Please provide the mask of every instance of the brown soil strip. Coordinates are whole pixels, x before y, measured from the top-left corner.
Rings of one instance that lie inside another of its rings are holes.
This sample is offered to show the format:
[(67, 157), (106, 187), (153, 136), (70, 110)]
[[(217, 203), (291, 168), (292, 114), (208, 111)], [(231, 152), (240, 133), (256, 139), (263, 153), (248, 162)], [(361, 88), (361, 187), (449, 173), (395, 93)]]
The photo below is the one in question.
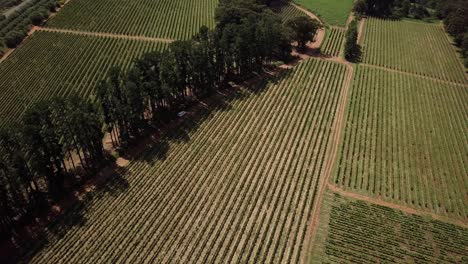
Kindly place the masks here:
[(310, 258), (310, 249), (314, 242), (319, 223), (319, 219), (320, 211), (326, 189), (338, 153), (338, 149), (345, 122), (345, 112), (349, 93), (354, 73), (354, 70), (352, 66), (349, 62), (344, 63), (344, 62), (337, 58), (329, 59), (330, 60), (340, 62), (347, 66), (348, 70), (342, 93), (335, 117), (334, 124), (332, 130), (333, 131), (331, 146), (328, 150), (325, 159), (325, 165), (321, 174), (318, 184), (316, 199), (314, 202), (312, 210), (312, 217), (310, 220), (307, 230), (306, 237), (310, 240), (306, 242), (305, 251), (303, 255), (302, 263), (308, 263)]
[(361, 39), (363, 35), (365, 23), (366, 22), (366, 18), (362, 18), (359, 25), (358, 32), (357, 43), (360, 44), (361, 44)]
[(436, 77), (431, 77), (418, 74), (404, 71), (398, 70), (380, 66), (373, 65), (369, 64), (361, 63), (360, 65), (373, 68), (384, 70), (391, 72), (403, 74), (407, 75), (421, 78), (447, 84), (455, 85), (459, 86), (468, 87), (468, 84), (459, 83), (448, 81), (442, 80)]
[(3, 55), (0, 59), (0, 63), (2, 63), (5, 59), (6, 61), (7, 57), (16, 49), (8, 49)]
[(410, 207), (385, 201), (381, 199), (367, 196), (352, 192), (346, 191), (330, 183), (327, 183), (328, 188), (333, 192), (341, 195), (347, 197), (355, 199), (364, 201), (366, 202), (383, 206), (402, 211), (406, 213), (411, 214), (423, 216), (428, 216), (439, 221), (446, 222), (460, 226), (464, 228), (468, 228), (468, 220), (457, 220), (450, 218), (444, 217), (440, 215), (433, 213), (420, 210)]
[(80, 31), (64, 29), (52, 28), (36, 27), (35, 31), (45, 31), (50, 32), (65, 33), (70, 34), (83, 35), (101, 37), (107, 37), (123, 39), (139, 40), (146, 41), (152, 41), (159, 42), (170, 43), (174, 41), (173, 39), (160, 38), (156, 38), (143, 36), (134, 36), (119, 34), (106, 33), (96, 32)]
[[(308, 44), (309, 48), (315, 49), (320, 47), (324, 39), (325, 35), (325, 31), (324, 27), (321, 28), (323, 29), (318, 30), (316, 35), (315, 37), (315, 41), (309, 45)], [(294, 3), (291, 3), (292, 6), (303, 12), (308, 16), (319, 21), (322, 25), (322, 27), (324, 25), (322, 21), (318, 18), (319, 17), (308, 10)]]

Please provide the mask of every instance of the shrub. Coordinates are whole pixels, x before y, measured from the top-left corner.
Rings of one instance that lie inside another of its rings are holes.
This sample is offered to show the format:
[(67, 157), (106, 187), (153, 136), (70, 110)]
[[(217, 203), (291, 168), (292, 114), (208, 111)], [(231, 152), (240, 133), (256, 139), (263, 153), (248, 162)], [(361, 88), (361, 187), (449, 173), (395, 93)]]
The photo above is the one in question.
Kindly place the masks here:
[(11, 31), (6, 34), (4, 39), (5, 43), (8, 48), (14, 48), (19, 44), (20, 44), (24, 37), (24, 34), (20, 32), (16, 31)]

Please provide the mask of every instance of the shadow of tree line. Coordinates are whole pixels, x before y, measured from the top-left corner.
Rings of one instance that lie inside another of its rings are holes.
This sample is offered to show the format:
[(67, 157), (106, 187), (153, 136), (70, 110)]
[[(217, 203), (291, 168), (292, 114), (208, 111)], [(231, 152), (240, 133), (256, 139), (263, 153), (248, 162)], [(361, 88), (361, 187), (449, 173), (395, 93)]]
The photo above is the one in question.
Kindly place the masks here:
[[(136, 161), (145, 162), (152, 165), (158, 160), (162, 161), (166, 160), (170, 147), (170, 142), (190, 143), (190, 135), (199, 129), (201, 124), (218, 113), (230, 111), (233, 109), (233, 102), (247, 99), (253, 95), (259, 95), (267, 91), (268, 85), (271, 83), (276, 84), (286, 77), (291, 70), (289, 69), (283, 69), (272, 74), (257, 74), (253, 83), (242, 82), (240, 86), (247, 85), (241, 88), (234, 84), (217, 92), (217, 94), (199, 102), (205, 106), (201, 107), (197, 106), (197, 110), (190, 115), (175, 121), (175, 125), (168, 125), (169, 129), (161, 136), (152, 138), (144, 147), (144, 151), (136, 155), (123, 155), (131, 161)], [(99, 184), (97, 184), (96, 189), (87, 193), (80, 199), (76, 199), (71, 207), (67, 209), (64, 213), (55, 218), (45, 229), (39, 232), (29, 241), (17, 241), (21, 246), (22, 251), (16, 259), (12, 259), (10, 263), (28, 263), (43, 249), (65, 238), (70, 230), (77, 227), (80, 228), (86, 227), (87, 221), (87, 212), (92, 209), (90, 206), (94, 201), (106, 197), (114, 197), (114, 199), (119, 195), (126, 192), (130, 187), (130, 183), (127, 179), (128, 171), (125, 167), (120, 167), (115, 164), (104, 169), (110, 174)], [(247, 88), (249, 92), (242, 90)]]

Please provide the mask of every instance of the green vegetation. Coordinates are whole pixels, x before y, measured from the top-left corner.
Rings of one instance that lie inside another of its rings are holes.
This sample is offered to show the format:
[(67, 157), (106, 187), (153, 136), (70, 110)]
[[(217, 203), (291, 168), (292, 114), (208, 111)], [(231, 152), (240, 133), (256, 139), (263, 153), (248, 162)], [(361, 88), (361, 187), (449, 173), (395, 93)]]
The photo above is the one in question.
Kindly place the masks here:
[(363, 47), (362, 61), (363, 63), (375, 65), (431, 77), (439, 78), (443, 80), (460, 83), (468, 83), (464, 69), (454, 49), (442, 27), (437, 25), (411, 22), (386, 20), (372, 18), (368, 18), (365, 24), (365, 28), (363, 38), (361, 43)]
[(0, 0), (0, 11), (4, 10), (17, 5), (21, 3), (23, 1), (21, 0)]
[(305, 13), (292, 5), (288, 4), (284, 4), (274, 8), (272, 9), (279, 14), (283, 21), (286, 21), (296, 17), (304, 16), (308, 16)]
[(351, 62), (359, 62), (361, 59), (362, 52), (361, 47), (358, 43), (358, 31), (357, 24), (356, 20), (352, 20), (354, 21), (351, 21), (348, 28), (346, 32), (346, 39), (344, 47), (344, 55), (345, 59)]
[(465, 263), (468, 259), (467, 247), (468, 243), (468, 229), (451, 224), (405, 213), (389, 208), (343, 197), (337, 194), (327, 193), (322, 206), (329, 216), (321, 218), (328, 221), (320, 222), (319, 233), (319, 240), (322, 245), (317, 245), (321, 250), (315, 249), (312, 259), (312, 263), (376, 263), (380, 262), (391, 263)]
[(167, 45), (163, 43), (120, 39), (105, 37), (99, 37), (38, 31), (24, 45), (21, 49), (16, 50), (8, 59), (0, 64), (0, 87), (2, 102), (0, 109), (1, 126), (12, 121), (17, 120), (28, 106), (37, 101), (55, 96), (65, 96), (75, 92), (86, 97), (91, 95), (99, 80), (105, 77), (107, 72), (112, 65), (120, 65), (124, 68), (128, 68), (132, 60), (145, 52), (164, 49)]
[[(42, 20), (48, 17), (51, 11), (51, 7), (55, 7), (59, 5), (56, 0), (32, 0), (4, 19), (0, 19), (0, 42), (5, 42), (9, 48), (15, 48), (27, 34), (32, 24), (40, 24)], [(0, 55), (3, 54), (3, 50), (0, 49)], [(14, 35), (14, 38), (11, 37)], [(2, 46), (0, 43), (0, 47)]]
[(50, 242), (29, 262), (36, 263), (63, 261), (69, 263), (80, 261), (95, 263), (129, 261), (165, 262), (177, 259), (181, 262), (206, 262), (298, 263), (306, 238), (306, 230), (315, 198), (316, 185), (330, 140), (331, 127), (342, 90), (346, 67), (336, 63), (312, 59), (302, 63), (296, 68), (271, 79), (263, 79), (248, 89), (228, 93), (226, 100), (187, 119), (183, 127), (171, 130), (157, 145), (136, 158), (124, 171), (122, 177), (114, 177), (106, 188), (94, 193), (83, 208), (76, 208), (64, 219), (64, 223), (76, 223), (67, 230), (60, 223), (46, 235)]
[(345, 40), (345, 30), (340, 28), (332, 27), (325, 30), (327, 35), (320, 49), (322, 53), (328, 56), (330, 56), (339, 57), (343, 49), (344, 44)]
[(385, 200), (400, 203), (439, 214), (461, 219), (468, 219), (468, 201), (465, 196), (468, 185), (468, 152), (467, 137), (468, 125), (466, 121), (468, 96), (467, 86), (447, 83), (416, 76), (392, 72), (365, 66), (358, 66), (350, 99), (346, 125), (336, 174), (333, 183), (345, 189), (381, 198)]
[(337, 26), (345, 26), (351, 10), (353, 6), (353, 0), (295, 0), (295, 2), (308, 9), (319, 16), (326, 24)]
[(204, 25), (211, 28), (214, 27), (214, 13), (219, 0), (160, 0), (156, 1), (144, 0), (136, 0), (132, 1), (124, 0), (103, 0), (99, 1), (91, 0), (81, 0), (68, 3), (59, 14), (47, 23), (49, 27), (70, 29), (84, 31), (104, 32), (120, 34), (176, 39), (188, 39), (198, 32), (199, 28)]

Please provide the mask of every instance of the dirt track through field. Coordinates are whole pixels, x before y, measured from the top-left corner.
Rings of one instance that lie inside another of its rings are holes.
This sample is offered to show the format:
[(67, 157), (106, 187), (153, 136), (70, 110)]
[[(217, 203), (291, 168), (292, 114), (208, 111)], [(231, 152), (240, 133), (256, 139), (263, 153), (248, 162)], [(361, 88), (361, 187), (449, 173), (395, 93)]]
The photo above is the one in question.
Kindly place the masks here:
[(328, 59), (346, 65), (348, 70), (346, 79), (335, 118), (333, 129), (333, 135), (330, 149), (327, 151), (327, 155), (325, 159), (325, 165), (317, 186), (316, 200), (313, 205), (312, 212), (312, 218), (310, 220), (307, 232), (307, 236), (309, 240), (305, 247), (304, 258), (302, 259), (302, 263), (307, 263), (310, 258), (310, 253), (312, 252), (310, 249), (313, 244), (316, 237), (316, 233), (318, 228), (320, 211), (324, 196), (330, 176), (332, 173), (333, 167), (338, 151), (339, 144), (345, 121), (345, 115), (348, 96), (351, 87), (354, 74), (354, 67), (349, 63), (344, 62), (336, 58)]
[(31, 34), (36, 31), (42, 31), (53, 32), (70, 34), (83, 35), (102, 37), (107, 37), (123, 39), (149, 41), (159, 42), (170, 43), (174, 41), (174, 39), (159, 38), (155, 38), (143, 36), (136, 36), (117, 34), (108, 33), (96, 32), (80, 31), (63, 29), (51, 28), (38, 27), (34, 27), (31, 32)]
[(443, 80), (439, 78), (435, 77), (431, 77), (409, 72), (393, 69), (381, 66), (378, 66), (369, 64), (361, 63), (360, 65), (368, 67), (373, 68), (384, 70), (391, 72), (403, 74), (407, 75), (421, 78), (438, 82), (448, 84), (466, 87), (468, 87), (468, 84), (465, 84), (459, 83)]
[(437, 220), (450, 223), (466, 228), (468, 228), (468, 223), (463, 221), (455, 220), (451, 219), (432, 213), (424, 211), (398, 204), (390, 202), (385, 201), (381, 199), (359, 194), (357, 193), (344, 190), (328, 182), (327, 186), (331, 191), (340, 195), (358, 200), (365, 201), (365, 202), (383, 206), (402, 211), (409, 214), (424, 216), (429, 216)]
[[(318, 30), (316, 35), (315, 37), (315, 41), (309, 45), (309, 47), (314, 49), (320, 47), (325, 37), (325, 29), (323, 28)], [(324, 25), (322, 21), (319, 18), (319, 17), (308, 10), (294, 3), (291, 3), (292, 6), (303, 12), (310, 17), (317, 20), (323, 25)]]
[(366, 22), (366, 18), (362, 18), (359, 24), (358, 32), (357, 43), (360, 44), (363, 35), (365, 23)]

